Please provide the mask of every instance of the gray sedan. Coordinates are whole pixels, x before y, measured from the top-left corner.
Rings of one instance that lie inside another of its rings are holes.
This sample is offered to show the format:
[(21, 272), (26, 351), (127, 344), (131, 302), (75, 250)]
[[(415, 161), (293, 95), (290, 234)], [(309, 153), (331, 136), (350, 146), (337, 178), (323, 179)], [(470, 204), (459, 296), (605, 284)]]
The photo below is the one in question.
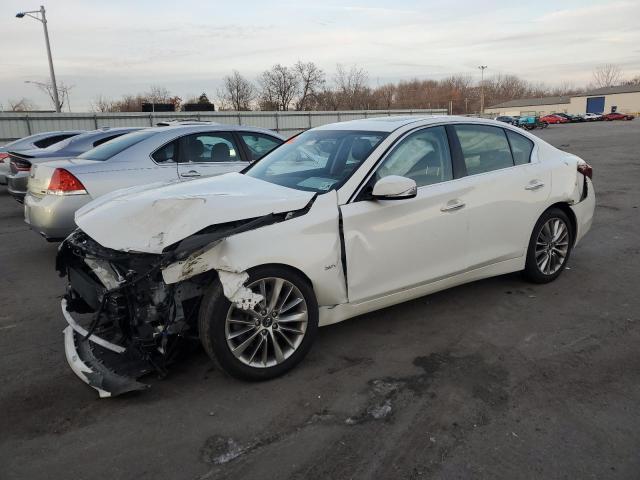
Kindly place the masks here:
[(183, 181), (241, 170), (282, 143), (285, 139), (272, 131), (257, 128), (227, 125), (198, 125), (149, 128), (125, 135), (86, 152), (76, 158), (43, 163), (32, 166), (25, 201), (25, 221), (36, 231), (52, 242), (63, 238), (76, 228), (74, 217), (75, 211), (92, 200), (114, 190), (154, 183)]
[(10, 159), (8, 152), (10, 151), (19, 152), (27, 150), (32, 150), (43, 149), (68, 138), (85, 132), (83, 130), (72, 130), (68, 131), (54, 131), (34, 134), (11, 142), (0, 147), (0, 184), (7, 184), (6, 176), (11, 173), (9, 165)]
[(22, 203), (26, 194), (29, 172), (32, 166), (39, 163), (65, 158), (73, 158), (95, 147), (120, 136), (141, 129), (138, 127), (129, 127), (125, 128), (104, 128), (83, 133), (58, 142), (46, 148), (39, 149), (15, 151), (9, 149), (10, 167), (11, 172), (7, 177), (8, 191), (18, 202)]

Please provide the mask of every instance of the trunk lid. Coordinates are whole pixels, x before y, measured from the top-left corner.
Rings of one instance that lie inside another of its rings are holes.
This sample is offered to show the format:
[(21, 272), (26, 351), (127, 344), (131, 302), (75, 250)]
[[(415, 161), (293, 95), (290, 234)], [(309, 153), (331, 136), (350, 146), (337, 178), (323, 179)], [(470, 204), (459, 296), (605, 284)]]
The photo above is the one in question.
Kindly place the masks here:
[(28, 183), (28, 190), (30, 194), (39, 197), (45, 196), (53, 173), (57, 168), (63, 168), (75, 175), (73, 167), (88, 164), (102, 163), (97, 161), (73, 159), (70, 160), (59, 160), (51, 161), (39, 164), (34, 164), (31, 168)]
[(288, 188), (236, 173), (229, 174), (181, 183), (155, 184), (124, 189), (107, 194), (86, 205), (76, 212), (75, 221), (80, 228), (102, 246), (116, 250), (152, 253), (161, 253), (163, 249), (209, 226), (258, 217), (272, 213), (280, 213), (303, 209), (316, 194)]

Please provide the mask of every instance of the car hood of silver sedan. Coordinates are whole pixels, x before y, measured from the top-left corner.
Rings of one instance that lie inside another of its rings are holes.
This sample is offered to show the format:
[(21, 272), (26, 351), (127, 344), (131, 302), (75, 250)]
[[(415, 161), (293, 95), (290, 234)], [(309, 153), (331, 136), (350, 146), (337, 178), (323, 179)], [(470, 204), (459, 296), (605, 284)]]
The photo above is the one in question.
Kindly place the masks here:
[(79, 209), (75, 216), (75, 223), (88, 235), (103, 246), (114, 250), (150, 253), (161, 253), (166, 248), (210, 226), (259, 217), (270, 214), (299, 210), (305, 207), (316, 193), (292, 189), (236, 173), (229, 173), (224, 175), (197, 180), (167, 184), (154, 184), (119, 190), (103, 196)]

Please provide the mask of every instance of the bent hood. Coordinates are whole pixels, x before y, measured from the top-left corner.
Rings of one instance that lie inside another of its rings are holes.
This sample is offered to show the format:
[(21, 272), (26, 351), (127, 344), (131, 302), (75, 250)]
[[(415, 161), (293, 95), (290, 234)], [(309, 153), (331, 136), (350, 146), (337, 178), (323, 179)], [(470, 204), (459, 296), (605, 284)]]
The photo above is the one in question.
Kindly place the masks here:
[(105, 247), (117, 250), (151, 253), (161, 253), (163, 249), (209, 226), (234, 221), (258, 217), (272, 213), (280, 213), (303, 209), (314, 196), (313, 192), (301, 191), (273, 184), (237, 173), (230, 173), (224, 175), (180, 183), (147, 185), (116, 191), (101, 197), (78, 210), (75, 216), (75, 223), (93, 239)]

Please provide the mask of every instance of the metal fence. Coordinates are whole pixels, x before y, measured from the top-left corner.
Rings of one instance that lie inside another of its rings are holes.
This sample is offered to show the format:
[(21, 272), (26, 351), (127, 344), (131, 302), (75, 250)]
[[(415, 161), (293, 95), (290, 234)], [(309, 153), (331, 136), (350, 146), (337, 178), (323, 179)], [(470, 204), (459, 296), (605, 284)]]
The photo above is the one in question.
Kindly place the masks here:
[(224, 124), (255, 126), (274, 130), (287, 137), (304, 130), (329, 123), (382, 116), (413, 115), (438, 115), (447, 113), (446, 109), (407, 109), (403, 110), (330, 111), (313, 111), (307, 112), (295, 111), (273, 112), (254, 111), (242, 112), (187, 112), (123, 113), (0, 113), (0, 144), (36, 133), (49, 131), (81, 129), (90, 130), (105, 127), (141, 126), (153, 126), (162, 121), (191, 119), (216, 122)]

